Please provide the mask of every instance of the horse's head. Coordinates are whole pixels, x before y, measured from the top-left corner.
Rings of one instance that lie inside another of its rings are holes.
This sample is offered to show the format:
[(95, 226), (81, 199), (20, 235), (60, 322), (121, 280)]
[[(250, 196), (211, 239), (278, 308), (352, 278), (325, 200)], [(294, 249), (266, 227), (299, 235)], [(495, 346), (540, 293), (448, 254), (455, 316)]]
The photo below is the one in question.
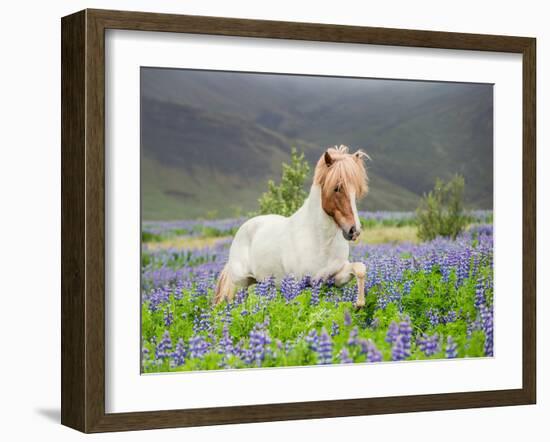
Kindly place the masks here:
[(361, 234), (361, 226), (356, 207), (356, 200), (365, 195), (368, 190), (366, 169), (362, 160), (368, 156), (360, 150), (352, 154), (348, 153), (348, 147), (341, 145), (341, 146), (328, 149), (319, 160), (315, 169), (314, 184), (318, 184), (321, 188), (322, 208), (334, 221), (340, 228), (346, 240), (355, 240)]

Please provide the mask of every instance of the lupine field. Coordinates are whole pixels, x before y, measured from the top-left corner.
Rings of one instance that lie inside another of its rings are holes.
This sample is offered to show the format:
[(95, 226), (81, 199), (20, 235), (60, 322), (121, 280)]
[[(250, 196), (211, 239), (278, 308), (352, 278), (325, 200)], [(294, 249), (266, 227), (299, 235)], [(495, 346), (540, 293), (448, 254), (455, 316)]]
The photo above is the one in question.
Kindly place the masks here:
[(232, 236), (245, 219), (201, 221), (144, 222), (142, 236), (142, 369), (143, 373), (178, 371), (314, 365), (493, 356), (493, 234), (491, 213), (480, 211), (471, 213), (472, 223), (456, 240), (438, 238), (430, 242), (396, 241), (369, 243), (369, 228), (414, 226), (414, 212), (364, 212), (360, 214), (364, 228), (361, 241), (351, 245), (351, 260), (364, 262), (367, 268), (365, 309), (356, 310), (353, 305), (357, 292), (355, 279), (344, 287), (336, 288), (331, 281), (299, 280), (288, 274), (278, 289), (271, 280), (262, 281), (237, 294), (234, 302), (211, 307), (217, 277), (226, 261)]

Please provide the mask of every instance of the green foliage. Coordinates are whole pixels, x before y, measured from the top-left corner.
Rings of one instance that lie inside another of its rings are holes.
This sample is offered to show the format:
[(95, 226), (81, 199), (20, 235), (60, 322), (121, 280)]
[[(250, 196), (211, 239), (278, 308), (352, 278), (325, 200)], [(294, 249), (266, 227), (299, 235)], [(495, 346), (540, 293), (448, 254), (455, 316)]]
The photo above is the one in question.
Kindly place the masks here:
[(202, 237), (207, 238), (217, 237), (221, 237), (229, 235), (233, 236), (237, 233), (238, 227), (234, 227), (230, 229), (219, 229), (214, 227), (208, 226), (203, 226), (199, 229), (196, 229)]
[(163, 240), (164, 238), (160, 235), (147, 231), (143, 230), (145, 231), (142, 231), (142, 237), (141, 239), (142, 243), (153, 242), (159, 242)]
[[(411, 215), (411, 218), (402, 217), (404, 218), (391, 218), (379, 220), (377, 219), (368, 219), (360, 216), (361, 225), (364, 229), (368, 228), (381, 227), (379, 226), (388, 227), (399, 227), (414, 226), (416, 225), (416, 221), (415, 217)], [(409, 212), (413, 214), (415, 212)]]
[(439, 236), (455, 238), (465, 229), (467, 222), (467, 217), (464, 213), (464, 177), (460, 175), (455, 175), (447, 184), (437, 177), (434, 189), (423, 197), (417, 211), (418, 235), (421, 240), (431, 240)]
[(205, 218), (209, 220), (213, 220), (217, 218), (218, 218), (218, 211), (214, 209), (214, 210), (207, 211)]
[[(231, 310), (231, 319), (228, 331), (234, 345), (240, 342), (244, 346), (249, 345), (251, 333), (256, 323), (262, 323), (269, 317), (267, 332), (272, 340), (262, 367), (273, 367), (313, 365), (317, 363), (317, 353), (307, 345), (306, 336), (312, 330), (316, 330), (319, 335), (324, 328), (330, 333), (334, 322), (338, 325), (339, 332), (331, 336), (333, 359), (337, 364), (341, 348), (347, 348), (353, 362), (366, 362), (366, 357), (359, 344), (349, 345), (350, 332), (356, 327), (359, 340), (371, 340), (382, 354), (383, 360), (392, 360), (392, 345), (386, 340), (391, 322), (397, 322), (409, 317), (413, 327), (410, 359), (445, 359), (447, 337), (451, 336), (456, 343), (459, 357), (484, 357), (485, 335), (482, 330), (474, 330), (469, 334), (468, 325), (478, 314), (475, 305), (476, 280), (480, 277), (487, 278), (491, 271), (491, 263), (483, 259), (479, 264), (479, 273), (470, 275), (457, 289), (455, 272), (445, 279), (437, 266), (427, 273), (422, 270), (407, 270), (397, 289), (403, 293), (405, 281), (411, 282), (411, 289), (400, 301), (387, 303), (382, 308), (377, 302), (387, 294), (393, 283), (381, 282), (370, 289), (366, 299), (367, 307), (357, 311), (351, 302), (334, 302), (341, 295), (343, 288), (322, 286), (319, 304), (311, 306), (311, 289), (305, 289), (289, 303), (278, 290), (274, 299), (267, 303), (256, 293), (254, 287), (248, 288), (248, 296), (239, 304), (234, 304)], [(187, 358), (185, 364), (178, 367), (170, 366), (168, 359), (160, 365), (154, 362), (155, 347), (153, 342), (160, 342), (165, 331), (169, 331), (173, 345), (181, 338), (186, 342), (197, 333), (192, 327), (206, 312), (213, 330), (197, 332), (208, 340), (212, 332), (215, 342), (219, 340), (227, 323), (227, 310), (225, 304), (212, 307), (210, 302), (213, 292), (201, 298), (195, 295), (196, 286), (183, 290), (180, 296), (170, 295), (170, 300), (152, 312), (146, 302), (142, 306), (142, 339), (149, 356), (144, 361), (143, 368), (145, 372), (155, 372), (242, 368), (249, 366), (238, 358), (229, 357), (222, 366), (222, 356), (215, 346), (202, 359)], [(428, 357), (419, 347), (418, 340), (425, 334), (429, 335), (438, 334), (440, 351)], [(457, 320), (432, 324), (428, 314), (431, 310), (441, 317), (455, 314)], [(169, 327), (165, 327), (164, 318), (167, 310), (173, 314), (174, 321)], [(488, 305), (492, 305), (492, 290), (486, 290)], [(344, 319), (348, 313), (352, 323), (346, 324)], [(279, 343), (291, 343), (287, 350)]]
[(277, 214), (285, 216), (290, 216), (302, 205), (307, 195), (304, 189), (304, 183), (308, 176), (310, 168), (302, 153), (298, 154), (295, 148), (292, 148), (291, 157), (291, 165), (284, 163), (280, 185), (276, 185), (273, 180), (268, 180), (268, 191), (263, 194), (259, 200), (260, 214)]

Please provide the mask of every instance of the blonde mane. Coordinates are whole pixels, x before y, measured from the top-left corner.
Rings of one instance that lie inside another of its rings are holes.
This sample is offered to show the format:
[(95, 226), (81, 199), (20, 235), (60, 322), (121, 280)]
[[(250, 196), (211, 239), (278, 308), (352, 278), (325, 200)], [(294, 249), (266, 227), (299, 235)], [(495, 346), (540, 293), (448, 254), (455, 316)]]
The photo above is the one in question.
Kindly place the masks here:
[(325, 193), (339, 186), (347, 189), (350, 187), (354, 189), (358, 198), (365, 195), (368, 191), (368, 179), (364, 163), (362, 158), (369, 158), (367, 154), (360, 150), (352, 154), (348, 152), (348, 147), (344, 145), (340, 145), (328, 149), (327, 151), (333, 163), (328, 167), (324, 154), (319, 160), (315, 168), (314, 183), (320, 185), (323, 193)]

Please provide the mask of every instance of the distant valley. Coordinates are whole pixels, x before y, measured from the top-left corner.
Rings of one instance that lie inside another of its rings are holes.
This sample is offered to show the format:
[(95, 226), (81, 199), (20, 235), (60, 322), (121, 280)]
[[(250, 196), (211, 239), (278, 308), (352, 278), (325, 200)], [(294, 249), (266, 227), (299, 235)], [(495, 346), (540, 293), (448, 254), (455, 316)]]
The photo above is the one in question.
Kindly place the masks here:
[(493, 186), (493, 93), (490, 85), (334, 78), (141, 68), (141, 133), (142, 215), (144, 220), (162, 220), (208, 217), (232, 217), (257, 209), (257, 199), (266, 188), (266, 180), (280, 178), (281, 163), (289, 160), (292, 145), (303, 152), (312, 166), (327, 146), (344, 143), (352, 148), (363, 148), (372, 159), (367, 163), (371, 190), (359, 207), (364, 210), (413, 210), (421, 195), (432, 187), (436, 177), (447, 178), (457, 172), (465, 175), (467, 204), (470, 208), (491, 209)]

